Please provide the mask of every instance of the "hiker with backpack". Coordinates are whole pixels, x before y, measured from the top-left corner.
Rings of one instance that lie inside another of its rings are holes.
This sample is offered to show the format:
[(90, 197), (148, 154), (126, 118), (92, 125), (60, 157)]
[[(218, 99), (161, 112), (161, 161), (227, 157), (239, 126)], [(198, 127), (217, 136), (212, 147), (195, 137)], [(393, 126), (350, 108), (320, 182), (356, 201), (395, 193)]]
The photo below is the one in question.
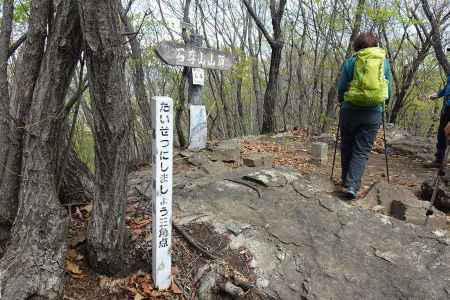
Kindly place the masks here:
[(341, 176), (344, 195), (350, 199), (354, 199), (359, 191), (363, 174), (374, 142), (383, 119), (384, 109), (391, 96), (392, 84), (392, 76), (389, 62), (386, 58), (386, 51), (378, 47), (379, 39), (375, 34), (365, 32), (358, 35), (353, 44), (355, 54), (344, 62), (341, 72), (341, 76), (338, 85), (338, 99), (341, 104), (340, 120), (341, 140), (341, 160), (342, 172)]
[(447, 147), (448, 139), (445, 132), (445, 128), (450, 121), (450, 74), (448, 74), (447, 83), (445, 87), (440, 91), (429, 96), (430, 99), (437, 99), (443, 97), (444, 101), (442, 110), (440, 120), (437, 137), (436, 151), (435, 156), (435, 160), (430, 164), (426, 166), (434, 168), (440, 168), (444, 160), (445, 151)]

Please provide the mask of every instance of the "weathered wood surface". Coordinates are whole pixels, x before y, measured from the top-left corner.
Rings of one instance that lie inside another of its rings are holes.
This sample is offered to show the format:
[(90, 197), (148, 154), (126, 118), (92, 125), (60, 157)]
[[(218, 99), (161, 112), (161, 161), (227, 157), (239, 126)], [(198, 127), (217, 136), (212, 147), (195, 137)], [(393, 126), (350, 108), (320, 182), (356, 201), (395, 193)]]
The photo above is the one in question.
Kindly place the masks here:
[(170, 65), (209, 69), (227, 70), (231, 68), (235, 61), (235, 57), (231, 54), (221, 51), (213, 49), (192, 47), (185, 45), (167, 41), (161, 42), (155, 50), (159, 58), (165, 63)]

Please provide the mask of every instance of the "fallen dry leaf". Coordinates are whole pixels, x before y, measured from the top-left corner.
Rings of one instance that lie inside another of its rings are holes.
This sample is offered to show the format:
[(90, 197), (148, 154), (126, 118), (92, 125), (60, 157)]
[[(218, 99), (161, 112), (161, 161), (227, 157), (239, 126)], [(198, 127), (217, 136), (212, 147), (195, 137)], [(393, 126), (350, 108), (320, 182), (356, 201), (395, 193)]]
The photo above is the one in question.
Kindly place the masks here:
[(91, 214), (93, 207), (92, 203), (87, 205), (86, 205), (82, 207), (81, 207), (80, 211), (86, 216), (89, 216)]
[(172, 280), (172, 284), (171, 289), (173, 293), (177, 294), (181, 294), (183, 293), (180, 288), (176, 285), (175, 280)]
[(68, 249), (67, 254), (67, 258), (70, 260), (74, 260), (76, 259), (78, 254), (77, 255), (77, 251), (73, 248), (69, 248), (71, 249)]
[(143, 282), (141, 286), (144, 293), (144, 294), (149, 295), (151, 294), (153, 289), (149, 282)]
[(141, 300), (145, 299), (141, 294), (137, 293), (135, 294), (133, 299), (136, 300)]
[(171, 270), (171, 274), (174, 276), (179, 273), (179, 270), (177, 266), (172, 266)]
[(70, 261), (67, 261), (66, 264), (66, 270), (67, 270), (72, 273), (75, 274), (82, 274), (82, 272), (77, 264), (74, 263)]
[(141, 218), (131, 218), (128, 220), (127, 221), (127, 225), (134, 230), (138, 230), (145, 229), (147, 225), (151, 224), (151, 221), (149, 217), (145, 217)]
[(79, 267), (78, 265), (70, 261), (66, 261), (66, 270), (70, 273), (73, 278), (79, 279), (87, 277), (87, 275), (83, 273), (83, 272)]
[(163, 293), (159, 291), (155, 290), (153, 290), (150, 294), (151, 297), (159, 297), (163, 295)]
[(75, 279), (82, 279), (87, 277), (87, 275), (85, 274), (71, 274), (71, 277)]

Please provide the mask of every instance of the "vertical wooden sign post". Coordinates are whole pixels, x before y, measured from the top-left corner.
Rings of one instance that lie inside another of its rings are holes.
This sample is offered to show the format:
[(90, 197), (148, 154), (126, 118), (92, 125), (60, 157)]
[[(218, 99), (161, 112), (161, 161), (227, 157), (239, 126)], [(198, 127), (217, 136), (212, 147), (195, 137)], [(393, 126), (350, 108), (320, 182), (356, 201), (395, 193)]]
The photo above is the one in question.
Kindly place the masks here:
[(168, 65), (189, 67), (193, 68), (189, 75), (190, 83), (189, 91), (191, 96), (190, 117), (189, 149), (194, 150), (199, 150), (205, 148), (207, 139), (207, 117), (206, 110), (202, 100), (202, 90), (205, 74), (203, 69), (229, 70), (233, 65), (235, 61), (235, 57), (228, 53), (214, 49), (202, 48), (202, 37), (197, 34), (192, 34), (190, 45), (184, 45), (166, 41), (159, 44), (155, 51), (159, 58)]
[[(191, 104), (189, 108), (190, 110), (190, 125), (189, 144), (188, 149), (192, 151), (197, 151), (206, 148), (207, 140), (207, 119), (206, 108), (203, 104), (202, 97), (202, 91), (204, 83), (204, 69), (200, 68), (191, 68), (189, 75), (189, 90), (191, 98), (190, 100)], [(202, 36), (195, 33), (193, 33), (190, 38), (190, 46), (200, 48), (202, 45)]]
[(152, 172), (153, 176), (152, 189), (152, 261), (152, 274), (155, 287), (159, 289), (168, 289), (171, 285), (171, 256), (172, 222), (172, 205), (173, 139), (173, 100), (168, 97), (153, 97), (151, 105), (152, 111), (152, 123), (153, 127), (152, 134)]

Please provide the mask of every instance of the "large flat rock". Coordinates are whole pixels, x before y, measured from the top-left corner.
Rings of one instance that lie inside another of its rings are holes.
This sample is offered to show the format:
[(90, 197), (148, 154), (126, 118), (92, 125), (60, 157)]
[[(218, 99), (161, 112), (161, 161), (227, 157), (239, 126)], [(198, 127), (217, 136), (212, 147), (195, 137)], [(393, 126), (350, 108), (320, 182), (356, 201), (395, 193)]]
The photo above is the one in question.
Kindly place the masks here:
[(201, 221), (212, 224), (218, 232), (228, 233), (231, 238), (231, 246), (238, 248), (243, 246), (249, 249), (254, 257), (252, 264), (258, 276), (257, 285), (280, 299), (428, 299), (450, 299), (450, 237), (446, 231), (429, 231), (422, 226), (413, 225), (384, 215), (374, 213), (364, 208), (349, 205), (331, 196), (329, 184), (315, 178), (303, 177), (291, 170), (277, 169), (258, 171), (253, 169), (231, 174), (227, 177), (203, 179), (200, 185), (193, 181), (183, 189), (177, 189), (174, 195), (175, 214), (178, 222), (189, 222), (196, 216), (202, 216)]
[(434, 210), (433, 214), (427, 217), (426, 213), (430, 205), (428, 201), (419, 200), (417, 196), (412, 191), (400, 186), (390, 184), (383, 182), (379, 182), (372, 186), (366, 197), (359, 202), (360, 205), (365, 208), (377, 211), (403, 221), (418, 225), (426, 225), (432, 229), (448, 229), (447, 216), (439, 210)]
[(430, 160), (434, 159), (435, 145), (436, 141), (432, 139), (428, 138), (412, 136), (406, 136), (400, 138), (394, 139), (388, 142), (391, 148), (395, 152), (424, 160)]

